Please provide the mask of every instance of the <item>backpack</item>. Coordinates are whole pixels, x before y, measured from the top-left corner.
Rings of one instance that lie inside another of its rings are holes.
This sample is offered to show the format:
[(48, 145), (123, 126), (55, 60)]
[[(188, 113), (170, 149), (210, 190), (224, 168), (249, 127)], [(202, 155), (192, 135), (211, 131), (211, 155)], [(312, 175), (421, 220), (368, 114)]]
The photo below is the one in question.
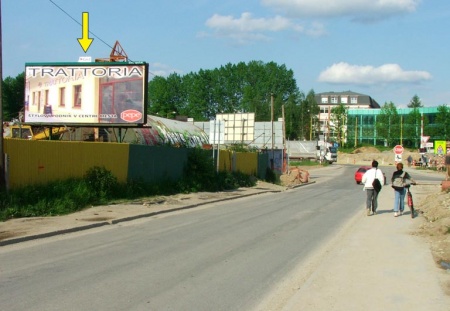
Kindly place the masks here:
[(403, 172), (402, 174), (395, 177), (392, 182), (392, 187), (402, 188), (406, 186), (404, 178), (406, 173), (407, 172)]
[(375, 173), (375, 178), (372, 184), (373, 187), (376, 192), (380, 192), (382, 188), (382, 186), (380, 181), (377, 177), (376, 179), (376, 171)]

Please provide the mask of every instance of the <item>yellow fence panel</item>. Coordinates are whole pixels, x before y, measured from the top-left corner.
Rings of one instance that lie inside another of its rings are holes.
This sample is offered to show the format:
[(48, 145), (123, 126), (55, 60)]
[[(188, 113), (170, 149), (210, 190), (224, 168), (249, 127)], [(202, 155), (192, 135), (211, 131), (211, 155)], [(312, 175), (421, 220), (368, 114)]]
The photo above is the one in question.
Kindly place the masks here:
[(239, 171), (242, 173), (249, 175), (255, 176), (257, 175), (258, 163), (258, 158), (257, 153), (242, 153), (236, 152), (238, 153), (235, 153), (236, 160), (235, 171)]
[(35, 184), (42, 184), (57, 180), (62, 180), (70, 178), (79, 178), (84, 176), (88, 169), (97, 166), (105, 167), (108, 170), (117, 178), (119, 182), (126, 182), (127, 178), (129, 150), (129, 144), (84, 142), (50, 141), (41, 141), (14, 139), (4, 139), (4, 151), (6, 155), (5, 167), (7, 183), (9, 188), (13, 188)]
[(232, 170), (232, 156), (233, 152), (232, 151), (224, 150), (219, 150), (219, 154), (218, 158), (219, 164), (219, 171), (231, 172)]
[(246, 174), (256, 176), (258, 169), (258, 154), (245, 152), (244, 153), (227, 150), (220, 150), (219, 157), (219, 170), (222, 171), (232, 172), (239, 171)]

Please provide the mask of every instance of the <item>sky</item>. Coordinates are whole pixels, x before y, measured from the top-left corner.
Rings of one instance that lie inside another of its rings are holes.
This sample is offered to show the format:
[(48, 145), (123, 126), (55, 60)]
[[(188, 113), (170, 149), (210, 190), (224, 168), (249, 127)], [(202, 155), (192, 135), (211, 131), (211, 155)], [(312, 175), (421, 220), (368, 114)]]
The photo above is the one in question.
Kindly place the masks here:
[[(119, 42), (131, 61), (144, 61), (149, 63), (150, 78), (175, 73), (180, 75), (216, 68), (228, 64), (253, 61), (274, 62), (293, 71), (299, 90), (306, 94), (313, 89), (315, 93), (351, 91), (369, 95), (381, 105), (392, 101), (398, 108), (405, 107), (416, 94), (426, 108), (450, 103), (450, 0), (204, 0), (94, 0), (1, 0), (2, 66), (3, 78), (16, 76), (24, 71), (25, 63), (40, 62), (77, 62), (80, 56), (90, 56), (94, 58), (108, 58), (116, 41)], [(88, 12), (89, 37), (95, 39), (85, 53), (77, 39), (82, 37), (82, 15)]]

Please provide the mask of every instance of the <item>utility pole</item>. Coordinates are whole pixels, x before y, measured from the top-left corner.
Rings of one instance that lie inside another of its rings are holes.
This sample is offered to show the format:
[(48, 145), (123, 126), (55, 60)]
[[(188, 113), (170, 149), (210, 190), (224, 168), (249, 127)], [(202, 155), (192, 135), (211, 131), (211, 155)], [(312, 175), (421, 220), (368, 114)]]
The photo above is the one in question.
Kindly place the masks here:
[(0, 189), (6, 189), (5, 169), (3, 143), (3, 111), (2, 90), (3, 75), (2, 70), (3, 65), (2, 58), (2, 25), (1, 4), (1, 0), (0, 1), (0, 120), (1, 124), (0, 131)]
[(272, 92), (271, 94), (271, 138), (272, 158), (272, 162), (271, 160), (272, 166), (271, 168), (273, 171), (274, 167), (274, 146), (274, 96)]
[[(285, 108), (283, 104), (282, 106), (282, 116), (283, 124), (282, 122), (283, 139), (283, 143), (282, 160), (283, 160), (282, 163), (283, 163), (282, 166), (284, 166), (284, 157), (286, 149), (286, 136), (285, 119)], [(286, 170), (282, 170), (287, 173), (289, 165), (287, 165), (286, 168)]]

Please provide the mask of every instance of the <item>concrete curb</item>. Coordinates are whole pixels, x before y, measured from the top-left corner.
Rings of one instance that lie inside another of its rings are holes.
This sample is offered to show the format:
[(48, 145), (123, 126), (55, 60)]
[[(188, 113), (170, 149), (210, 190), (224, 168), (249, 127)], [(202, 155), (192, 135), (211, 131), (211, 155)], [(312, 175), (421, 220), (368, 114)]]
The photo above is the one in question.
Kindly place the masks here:
[(108, 222), (99, 222), (101, 223), (97, 223), (83, 226), (79, 226), (71, 228), (60, 230), (39, 234), (27, 236), (0, 241), (0, 246), (2, 246), (9, 245), (32, 240), (46, 238), (54, 236), (59, 235), (85, 230), (101, 227), (106, 225), (110, 225), (110, 223)]

